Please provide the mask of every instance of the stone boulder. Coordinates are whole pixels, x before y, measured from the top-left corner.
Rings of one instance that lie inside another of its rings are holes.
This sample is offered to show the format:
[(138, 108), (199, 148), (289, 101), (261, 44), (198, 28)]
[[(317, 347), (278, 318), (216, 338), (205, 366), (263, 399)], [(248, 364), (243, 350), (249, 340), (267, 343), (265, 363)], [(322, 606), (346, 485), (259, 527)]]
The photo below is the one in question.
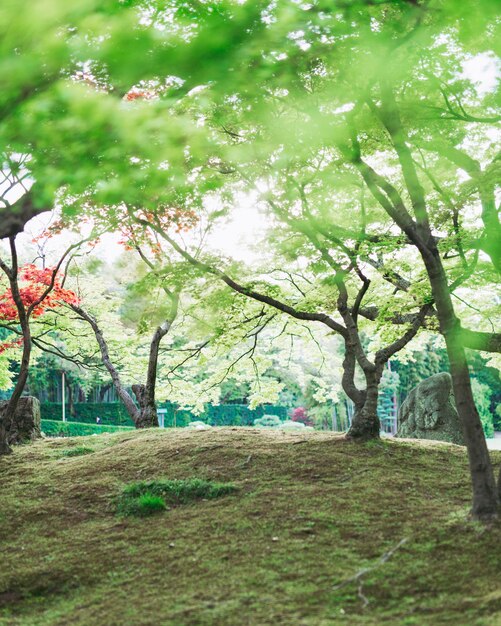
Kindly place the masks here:
[(450, 374), (443, 372), (426, 379), (419, 384), (411, 391), (399, 410), (398, 419), (399, 428), (396, 436), (404, 438), (414, 438), (444, 441), (460, 445), (465, 445), (461, 424), (455, 405), (452, 389), (452, 380)]
[[(40, 403), (36, 397), (20, 397), (13, 420), (6, 424), (7, 436), (7, 441), (9, 445), (30, 442), (41, 436), (40, 428), (41, 424), (41, 420)], [(5, 401), (0, 403), (0, 417), (8, 403)]]

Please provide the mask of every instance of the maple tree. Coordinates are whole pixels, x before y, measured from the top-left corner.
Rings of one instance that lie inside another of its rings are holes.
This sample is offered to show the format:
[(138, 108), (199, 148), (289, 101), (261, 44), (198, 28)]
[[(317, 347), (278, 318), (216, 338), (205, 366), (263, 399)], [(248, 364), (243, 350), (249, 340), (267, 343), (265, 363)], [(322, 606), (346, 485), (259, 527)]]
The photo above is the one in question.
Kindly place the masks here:
[[(78, 304), (78, 296), (72, 291), (63, 287), (64, 278), (56, 268), (39, 268), (33, 264), (27, 264), (20, 267), (18, 275), (19, 289), (19, 298), (27, 313), (31, 310), (30, 315), (34, 318), (40, 317), (50, 308), (60, 306), (64, 304)], [(19, 311), (13, 296), (12, 288), (8, 287), (0, 296), (0, 323), (6, 321), (19, 321)], [(49, 294), (44, 293), (50, 288)]]
[(0, 267), (8, 281), (8, 287), (0, 296), (0, 321), (20, 336), (15, 340), (2, 343), (2, 352), (17, 345), (22, 345), (22, 354), (19, 373), (11, 396), (0, 415), (0, 454), (7, 454), (11, 451), (8, 441), (8, 432), (9, 424), (14, 418), (18, 402), (24, 390), (28, 376), (33, 343), (31, 320), (42, 316), (49, 308), (59, 306), (65, 303), (79, 303), (75, 293), (64, 288), (64, 279), (61, 274), (63, 264), (72, 251), (79, 247), (80, 243), (69, 246), (53, 268), (38, 268), (33, 264), (20, 265), (15, 236), (10, 236), (9, 240), (11, 264), (0, 258)]

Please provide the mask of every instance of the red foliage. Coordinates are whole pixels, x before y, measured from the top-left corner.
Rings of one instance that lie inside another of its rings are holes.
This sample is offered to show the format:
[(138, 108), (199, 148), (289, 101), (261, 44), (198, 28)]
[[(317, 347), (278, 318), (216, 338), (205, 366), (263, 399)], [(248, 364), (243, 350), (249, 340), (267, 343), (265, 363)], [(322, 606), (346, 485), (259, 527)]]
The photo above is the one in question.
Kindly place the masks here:
[[(197, 214), (191, 210), (174, 207), (161, 207), (154, 211), (141, 210), (135, 215), (145, 222), (155, 224), (166, 232), (171, 229), (178, 233), (187, 232), (197, 224), (198, 220)], [(125, 214), (124, 218), (119, 228), (121, 237), (118, 243), (122, 245), (127, 249), (132, 249), (136, 246), (143, 244), (147, 244), (156, 257), (160, 258), (162, 254), (162, 249), (156, 234), (147, 230), (138, 231), (137, 224), (128, 220)]]
[(23, 338), (21, 337), (19, 338), (11, 341), (7, 341), (0, 344), (0, 354), (4, 353), (6, 350), (17, 347), (21, 346), (23, 343)]
[(147, 100), (157, 99), (158, 95), (153, 89), (133, 87), (124, 95), (123, 99), (127, 101), (133, 101), (138, 99)]
[(298, 407), (293, 410), (291, 417), (291, 420), (297, 422), (302, 423), (306, 426), (313, 426), (313, 422), (308, 416), (305, 407)]
[[(35, 305), (31, 315), (38, 318), (45, 313), (47, 309), (60, 306), (65, 303), (70, 304), (78, 304), (78, 298), (74, 292), (63, 288), (60, 277), (55, 278), (51, 291), (44, 297), (42, 301), (36, 304), (43, 296), (52, 283), (54, 272), (53, 268), (40, 269), (31, 263), (20, 268), (18, 281), (20, 296), (26, 310)], [(18, 311), (9, 287), (0, 296), (0, 319), (15, 322), (18, 318)]]

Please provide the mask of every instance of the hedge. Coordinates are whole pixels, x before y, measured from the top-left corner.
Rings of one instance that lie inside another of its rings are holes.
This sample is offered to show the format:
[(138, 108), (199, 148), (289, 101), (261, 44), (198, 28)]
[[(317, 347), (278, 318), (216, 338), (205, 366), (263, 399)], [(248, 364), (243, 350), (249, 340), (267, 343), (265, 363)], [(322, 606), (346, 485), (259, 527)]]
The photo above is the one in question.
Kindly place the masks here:
[[(179, 427), (187, 426), (191, 421), (200, 420), (214, 426), (229, 426), (252, 425), (255, 419), (261, 418), (264, 414), (277, 416), (283, 420), (288, 418), (288, 409), (282, 406), (264, 405), (252, 410), (246, 405), (237, 404), (217, 405), (207, 405), (203, 414), (197, 416), (188, 410), (180, 409), (174, 404), (168, 402), (159, 404), (158, 408), (168, 410), (164, 417), (164, 427), (170, 427), (174, 426)], [(121, 403), (75, 403), (75, 418), (67, 414), (67, 422), (72, 423), (76, 422), (96, 425), (96, 417), (101, 417), (101, 424), (129, 426), (134, 426)], [(42, 418), (46, 420), (61, 421), (61, 403), (42, 403), (41, 408)]]
[(73, 422), (66, 422), (42, 419), (41, 422), (41, 429), (44, 434), (50, 437), (63, 437), (82, 436), (106, 433), (112, 433), (124, 431), (133, 430), (133, 427), (106, 425), (101, 425)]
[[(75, 416), (71, 416), (68, 411), (68, 406), (66, 412), (66, 418), (68, 422), (89, 423), (96, 424), (96, 417), (101, 417), (101, 424), (122, 425), (133, 426), (133, 422), (129, 417), (123, 405), (117, 401), (112, 403), (74, 403)], [(61, 403), (50, 403), (46, 402), (41, 404), (41, 410), (42, 418), (47, 420), (60, 421), (62, 416), (62, 407)]]

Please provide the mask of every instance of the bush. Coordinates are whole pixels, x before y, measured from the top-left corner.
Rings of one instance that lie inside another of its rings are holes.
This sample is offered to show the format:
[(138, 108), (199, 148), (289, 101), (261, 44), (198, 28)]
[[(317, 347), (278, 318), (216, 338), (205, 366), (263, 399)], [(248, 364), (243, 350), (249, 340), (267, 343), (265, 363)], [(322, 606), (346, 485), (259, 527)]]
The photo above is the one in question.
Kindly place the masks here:
[(192, 429), (195, 430), (204, 430), (212, 428), (211, 426), (201, 421), (193, 421), (188, 424), (186, 428)]
[(298, 407), (293, 410), (291, 417), (291, 420), (294, 422), (300, 423), (306, 426), (313, 426), (313, 421), (309, 417), (305, 408), (303, 407)]
[(293, 420), (288, 420), (281, 423), (280, 428), (284, 430), (310, 431), (315, 429), (311, 426), (305, 426), (305, 424), (301, 422), (291, 421)]
[(263, 417), (255, 420), (254, 422), (254, 426), (262, 428), (279, 428), (282, 423), (279, 417), (272, 415), (264, 415)]
[[(174, 505), (185, 504), (198, 499), (213, 499), (231, 493), (236, 489), (232, 483), (218, 483), (197, 478), (190, 479), (142, 481), (131, 483), (125, 486), (116, 501), (116, 510), (119, 515), (147, 515), (162, 509), (166, 509), (168, 504)], [(151, 509), (147, 513), (148, 506)]]
[(135, 429), (132, 427), (88, 424), (73, 422), (66, 422), (51, 420), (41, 420), (41, 430), (46, 436), (53, 437), (63, 437), (84, 436), (96, 434), (120, 432)]

